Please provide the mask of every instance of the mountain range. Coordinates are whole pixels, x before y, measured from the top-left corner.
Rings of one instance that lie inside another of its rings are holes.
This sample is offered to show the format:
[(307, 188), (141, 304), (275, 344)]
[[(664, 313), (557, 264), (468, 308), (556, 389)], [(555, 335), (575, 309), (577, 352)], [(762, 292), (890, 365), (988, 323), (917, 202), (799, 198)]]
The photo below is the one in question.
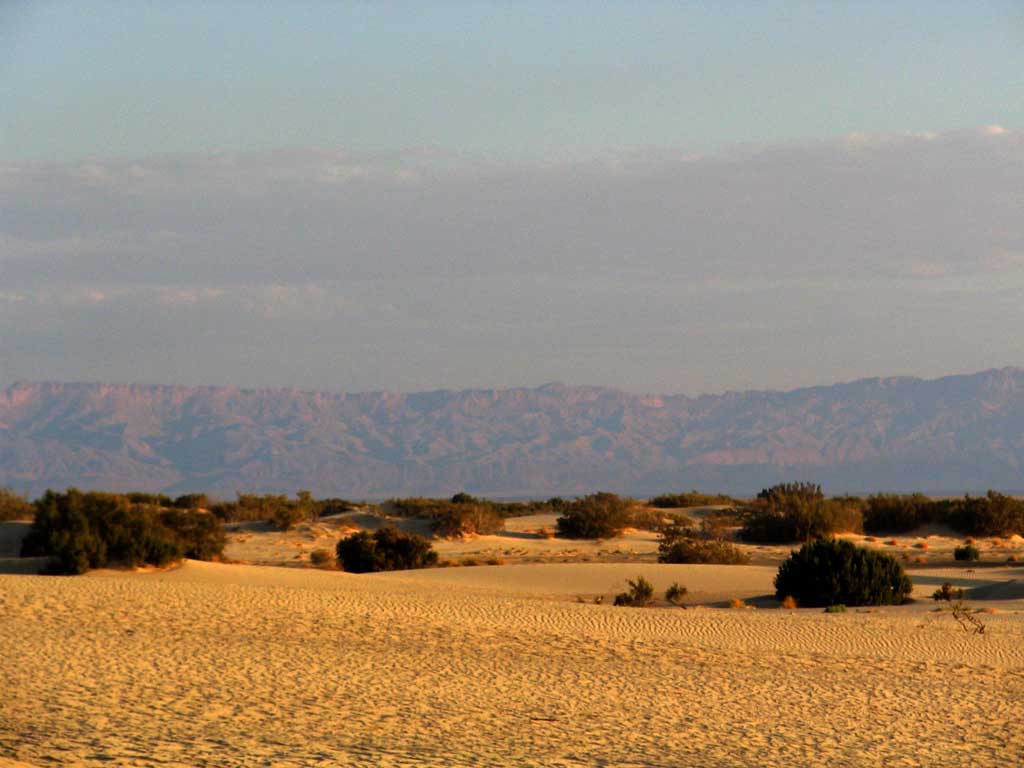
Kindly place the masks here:
[(460, 490), (494, 497), (517, 498), (580, 494), (600, 489), (639, 495), (690, 489), (748, 494), (774, 482), (793, 479), (821, 482), (829, 493), (887, 490), (951, 493), (997, 488), (1010, 491), (1024, 489), (1024, 369), (1009, 368), (928, 380), (906, 377), (872, 379), (785, 391), (751, 391), (699, 396), (631, 394), (608, 388), (551, 384), (535, 388), (395, 393), (338, 394), (281, 390), (81, 383), (17, 383), (0, 393), (0, 485), (37, 495), (48, 486), (174, 492), (205, 491), (227, 498), (238, 492), (292, 492), (305, 488), (317, 495), (368, 499), (402, 495), (447, 495)]

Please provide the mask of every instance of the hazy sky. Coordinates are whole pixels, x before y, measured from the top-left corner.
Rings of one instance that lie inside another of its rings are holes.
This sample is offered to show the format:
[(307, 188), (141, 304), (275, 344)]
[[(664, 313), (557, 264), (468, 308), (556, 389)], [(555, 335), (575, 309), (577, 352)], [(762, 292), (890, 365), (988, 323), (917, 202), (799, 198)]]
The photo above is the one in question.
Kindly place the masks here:
[(1024, 13), (1018, 3), (319, 3), (11, 3), (0, 7), (0, 385), (20, 379), (83, 379), (345, 390), (532, 385), (554, 380), (675, 393), (792, 386), (883, 374), (932, 375), (1024, 362), (1024, 126)]

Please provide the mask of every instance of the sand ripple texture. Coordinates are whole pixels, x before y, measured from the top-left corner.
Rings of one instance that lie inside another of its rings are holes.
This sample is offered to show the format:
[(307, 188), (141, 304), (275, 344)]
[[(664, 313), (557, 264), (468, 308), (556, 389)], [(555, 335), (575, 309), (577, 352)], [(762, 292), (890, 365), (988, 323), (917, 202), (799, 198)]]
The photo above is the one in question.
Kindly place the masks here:
[(371, 576), (192, 563), (174, 571), (148, 574), (100, 574), (71, 578), (0, 575), (0, 765), (167, 766), (827, 766), (1004, 766), (1024, 763), (1024, 615), (1010, 612), (987, 616), (988, 636), (967, 636), (947, 616), (904, 610), (829, 615), (809, 611), (697, 609), (624, 609), (487, 591), (409, 575)]

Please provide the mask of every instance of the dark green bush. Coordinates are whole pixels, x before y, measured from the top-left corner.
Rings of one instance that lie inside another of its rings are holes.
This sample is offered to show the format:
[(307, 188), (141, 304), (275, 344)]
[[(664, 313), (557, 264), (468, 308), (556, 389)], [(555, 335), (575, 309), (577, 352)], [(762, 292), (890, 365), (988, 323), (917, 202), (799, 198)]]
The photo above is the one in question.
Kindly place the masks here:
[(558, 533), (566, 538), (583, 539), (597, 539), (610, 538), (620, 535), (630, 522), (629, 501), (613, 493), (599, 492), (578, 499), (571, 503), (557, 520)]
[(969, 544), (954, 548), (954, 558), (958, 561), (976, 561), (980, 560), (981, 554), (978, 548)]
[(615, 596), (614, 601), (614, 606), (647, 607), (652, 603), (654, 598), (654, 588), (652, 584), (642, 576), (638, 576), (636, 580), (628, 580), (629, 588), (627, 592), (620, 593)]
[(426, 568), (437, 564), (437, 554), (426, 540), (421, 537), (403, 532), (389, 526), (371, 533), (367, 531), (360, 531), (338, 542), (336, 553), (338, 562), (345, 571), (356, 573)]
[(130, 503), (128, 496), (94, 492), (86, 493), (70, 488), (65, 494), (48, 491), (36, 502), (34, 522), (22, 543), (21, 556), (49, 556), (51, 560), (48, 570), (54, 573), (81, 573), (89, 569), (110, 566), (134, 567), (147, 564), (161, 566), (185, 556), (207, 559), (220, 555), (224, 540), (219, 521), (206, 514), (159, 510), (153, 507)]
[(929, 522), (940, 522), (940, 511), (935, 501), (917, 492), (917, 495), (877, 494), (868, 497), (865, 504), (864, 521), (864, 531), (871, 533), (900, 533), (909, 531)]
[(131, 504), (144, 505), (156, 507), (168, 507), (172, 505), (172, 499), (166, 495), (157, 493), (139, 492), (129, 492), (124, 494)]
[(905, 602), (909, 597), (912, 585), (899, 562), (891, 555), (861, 547), (841, 539), (821, 539), (806, 544), (782, 563), (775, 579), (776, 595), (779, 600), (791, 595), (803, 606), (828, 606), (842, 604), (853, 606), (897, 604)]
[(5, 488), (0, 488), (0, 521), (5, 521), (25, 519), (32, 517), (34, 512), (34, 507), (25, 497)]
[(948, 523), (957, 530), (965, 534), (989, 536), (1002, 536), (1016, 534), (1024, 534), (1024, 501), (991, 490), (983, 497), (966, 497), (949, 503)]
[(184, 557), (199, 560), (213, 560), (221, 558), (226, 541), (224, 530), (220, 520), (211, 514), (193, 509), (171, 509), (161, 513), (159, 519), (162, 524), (174, 532), (182, 546)]

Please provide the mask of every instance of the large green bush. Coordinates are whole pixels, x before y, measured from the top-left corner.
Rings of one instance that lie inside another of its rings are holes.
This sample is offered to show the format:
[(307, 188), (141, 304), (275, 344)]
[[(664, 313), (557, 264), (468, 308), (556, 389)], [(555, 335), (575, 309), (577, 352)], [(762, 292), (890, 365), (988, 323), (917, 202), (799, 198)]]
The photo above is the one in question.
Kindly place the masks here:
[(782, 563), (775, 579), (776, 597), (781, 600), (788, 596), (794, 597), (800, 605), (810, 607), (842, 604), (850, 606), (900, 604), (908, 599), (912, 586), (900, 563), (891, 555), (861, 547), (840, 539), (820, 539), (806, 544)]
[(338, 563), (345, 571), (359, 573), (425, 568), (437, 564), (438, 555), (426, 540), (414, 534), (405, 533), (389, 525), (374, 532), (360, 531), (338, 542), (336, 552)]
[(210, 560), (220, 555), (224, 544), (224, 535), (219, 521), (205, 513), (161, 510), (147, 505), (132, 504), (126, 495), (94, 492), (85, 493), (71, 488), (65, 494), (48, 491), (35, 503), (35, 518), (21, 546), (21, 556), (47, 556), (51, 558), (48, 570), (54, 573), (78, 574), (90, 569), (110, 566), (133, 567), (144, 565), (165, 565), (184, 556)]
[(610, 538), (620, 535), (630, 522), (629, 501), (613, 493), (599, 492), (578, 499), (569, 504), (563, 513), (557, 520), (558, 533), (566, 538), (581, 539), (599, 539)]

